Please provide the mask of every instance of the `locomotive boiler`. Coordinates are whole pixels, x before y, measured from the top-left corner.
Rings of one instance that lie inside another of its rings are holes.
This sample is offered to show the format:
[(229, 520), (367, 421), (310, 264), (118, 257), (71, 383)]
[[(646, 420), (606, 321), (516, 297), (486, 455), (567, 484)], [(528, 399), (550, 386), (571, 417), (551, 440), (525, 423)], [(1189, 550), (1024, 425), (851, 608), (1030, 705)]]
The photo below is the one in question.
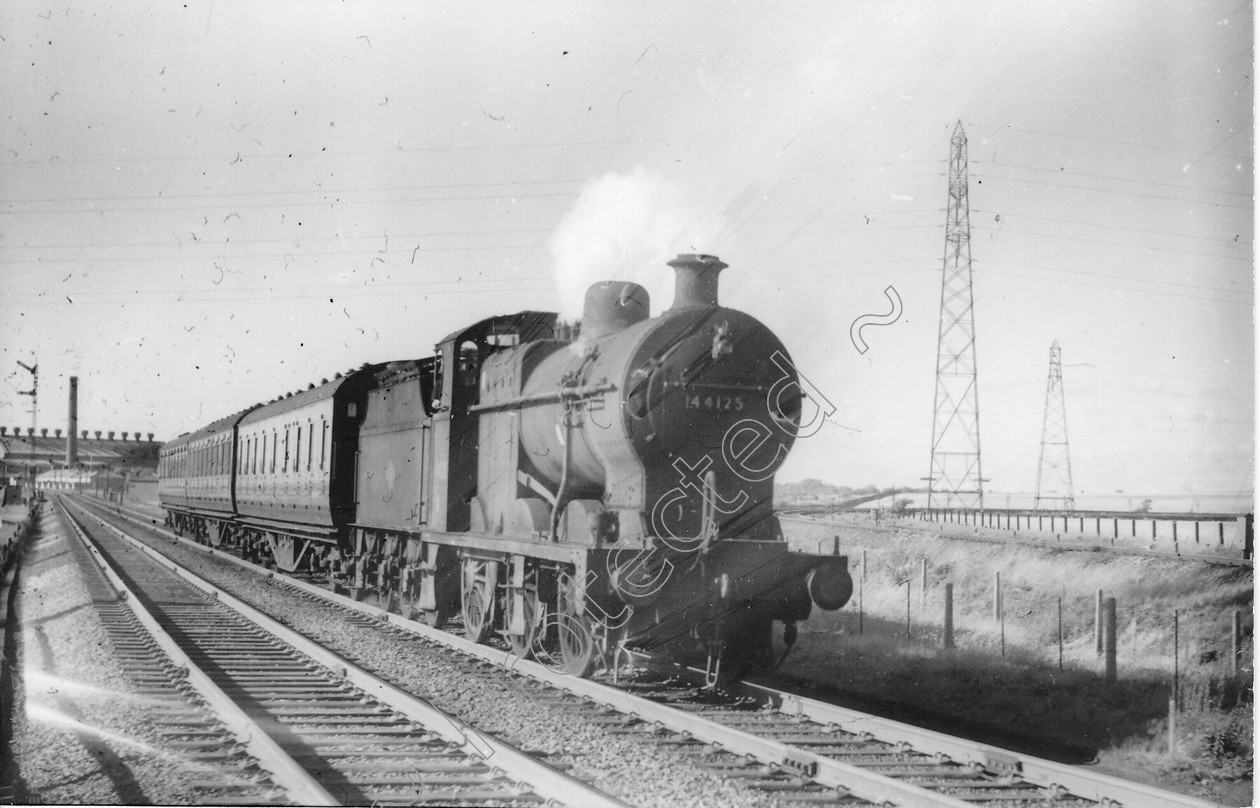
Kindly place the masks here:
[(773, 479), (797, 436), (806, 396), (787, 351), (773, 332), (748, 314), (719, 305), (717, 276), (727, 266), (712, 256), (683, 255), (670, 262), (677, 275), (671, 308), (652, 318), (647, 290), (637, 284), (610, 280), (589, 288), (580, 325), (567, 329), (549, 312), (525, 312), (481, 321), (443, 338), (432, 357), (365, 366), (340, 378), (229, 417), (164, 446), (160, 493), (173, 525), (211, 543), (228, 542), (287, 571), (324, 574), (332, 585), (438, 625), (458, 612), (468, 638), (481, 642), (498, 634), (519, 655), (554, 660), (575, 675), (587, 675), (623, 647), (728, 669), (771, 664), (773, 624), (782, 623), (788, 646), (811, 608), (840, 609), (853, 591), (845, 558), (789, 552), (772, 509)]

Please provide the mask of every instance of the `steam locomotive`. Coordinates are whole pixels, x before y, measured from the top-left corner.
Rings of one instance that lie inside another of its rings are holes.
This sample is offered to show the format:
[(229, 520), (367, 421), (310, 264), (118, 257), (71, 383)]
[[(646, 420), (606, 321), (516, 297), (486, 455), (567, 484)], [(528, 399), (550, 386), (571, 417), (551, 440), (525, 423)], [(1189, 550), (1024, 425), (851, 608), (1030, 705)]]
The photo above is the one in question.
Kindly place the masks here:
[(718, 273), (727, 266), (713, 256), (686, 254), (669, 262), (677, 274), (673, 307), (650, 318), (648, 291), (636, 283), (602, 282), (590, 287), (579, 326), (567, 327), (552, 313), (529, 311), (482, 320), (442, 338), (431, 357), (364, 365), (333, 380), (244, 410), (165, 444), (160, 453), (159, 496), (170, 526), (207, 544), (229, 546), (287, 573), (319, 577), (335, 588), (437, 626), (459, 612), (467, 638), (481, 643), (498, 633), (519, 656), (552, 660), (573, 675), (587, 676), (623, 648), (706, 665), (710, 672), (773, 665), (772, 625), (781, 621), (788, 647), (814, 604), (829, 611), (844, 606), (853, 591), (846, 558), (789, 552), (772, 507), (773, 479), (800, 430), (805, 392), (783, 344), (758, 320), (718, 303)]

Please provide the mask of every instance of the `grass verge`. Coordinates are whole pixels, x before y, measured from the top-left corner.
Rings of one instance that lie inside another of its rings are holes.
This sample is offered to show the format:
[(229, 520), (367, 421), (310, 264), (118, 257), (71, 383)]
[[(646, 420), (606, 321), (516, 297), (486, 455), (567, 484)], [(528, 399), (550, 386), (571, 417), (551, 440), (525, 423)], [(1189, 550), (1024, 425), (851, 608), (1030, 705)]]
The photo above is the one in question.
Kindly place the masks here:
[[(839, 536), (841, 553), (847, 553), (859, 591), (842, 611), (813, 614), (779, 673), (841, 691), (895, 717), (1046, 757), (1094, 765), (1113, 773), (1230, 805), (1251, 805), (1253, 756), (1251, 631), (1254, 584), (1252, 569), (1107, 554), (973, 543), (917, 530), (886, 530), (786, 521), (783, 527), (794, 547), (811, 551)], [(1117, 682), (1107, 684), (1096, 648), (1095, 603), (1099, 590), (1117, 601)], [(945, 583), (953, 583), (954, 649), (943, 649)], [(1240, 670), (1234, 671), (1232, 628), (1235, 610), (1241, 617), (1244, 639)], [(1179, 704), (1171, 753), (1167, 723), (1175, 672)], [(994, 610), (994, 592), (1001, 590), (1000, 616)]]

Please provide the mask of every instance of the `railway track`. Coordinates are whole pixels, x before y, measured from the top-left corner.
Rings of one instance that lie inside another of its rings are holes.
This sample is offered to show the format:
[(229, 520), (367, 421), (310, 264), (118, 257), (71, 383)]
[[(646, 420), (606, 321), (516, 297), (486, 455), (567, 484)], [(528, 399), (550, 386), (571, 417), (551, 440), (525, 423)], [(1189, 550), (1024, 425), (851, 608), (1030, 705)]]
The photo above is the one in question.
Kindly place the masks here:
[[(665, 671), (638, 668), (632, 675), (593, 680), (575, 679), (502, 650), (478, 644), (333, 593), (304, 581), (285, 579), (282, 584), (305, 597), (311, 608), (349, 610), (369, 621), (394, 644), (412, 643), (418, 654), (438, 644), (521, 675), (519, 697), (547, 701), (553, 707), (621, 733), (649, 735), (654, 742), (672, 745), (678, 755), (781, 795), (785, 803), (898, 805), (902, 806), (1026, 805), (1085, 806), (1206, 806), (1212, 803), (1081, 769), (947, 736), (766, 687), (744, 684), (719, 689), (703, 687), (703, 673), (679, 668)], [(213, 555), (257, 572), (260, 568), (217, 550)]]
[(619, 806), (624, 804), (472, 728), (337, 657), (220, 590), (181, 571), (155, 554), (63, 509), (62, 516), (101, 572), (94, 584), (102, 618), (138, 689), (164, 703), (159, 724), (170, 748), (200, 763), (213, 762), (213, 771), (195, 783), (203, 801), (242, 803), (460, 805), (524, 805), (555, 801), (565, 804)]

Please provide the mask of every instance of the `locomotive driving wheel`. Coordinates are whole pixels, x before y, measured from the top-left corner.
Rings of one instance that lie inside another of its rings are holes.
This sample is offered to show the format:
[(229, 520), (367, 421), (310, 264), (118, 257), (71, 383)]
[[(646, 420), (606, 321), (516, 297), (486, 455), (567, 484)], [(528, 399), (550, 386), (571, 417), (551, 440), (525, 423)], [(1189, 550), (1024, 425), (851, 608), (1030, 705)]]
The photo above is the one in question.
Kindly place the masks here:
[(508, 629), (507, 638), (513, 654), (524, 659), (533, 658), (533, 649), (539, 637), (544, 608), (537, 590), (537, 573), (532, 571), (527, 574), (523, 596), (522, 617), (525, 628), (524, 634), (510, 633), (514, 618), (515, 600), (511, 595), (505, 599), (505, 625)]
[(463, 579), (461, 589), (461, 603), (466, 639), (476, 643), (482, 643), (490, 636), (495, 620), (495, 590), (497, 567), (494, 562), (473, 558), (465, 558), (463, 564)]
[(561, 577), (557, 591), (557, 608), (555, 624), (562, 663), (565, 673), (580, 678), (588, 677), (596, 667), (598, 645), (595, 635), (596, 623), (587, 615), (579, 610), (576, 582), (568, 575)]

